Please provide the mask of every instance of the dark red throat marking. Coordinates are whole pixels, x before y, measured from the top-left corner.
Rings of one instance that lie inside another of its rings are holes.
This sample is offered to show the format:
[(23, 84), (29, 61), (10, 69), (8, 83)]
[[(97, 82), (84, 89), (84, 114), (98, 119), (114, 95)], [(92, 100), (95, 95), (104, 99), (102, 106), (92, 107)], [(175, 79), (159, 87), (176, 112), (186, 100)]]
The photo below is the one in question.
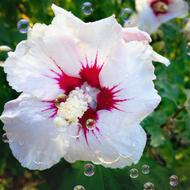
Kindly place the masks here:
[[(119, 85), (116, 85), (110, 88), (103, 86), (100, 82), (100, 72), (101, 72), (104, 65), (105, 64), (98, 64), (98, 54), (97, 54), (93, 62), (89, 64), (87, 57), (86, 59), (86, 63), (81, 63), (81, 69), (79, 72), (79, 77), (70, 76), (64, 72), (64, 70), (52, 59), (53, 63), (57, 68), (55, 72), (52, 68), (50, 71), (56, 75), (53, 79), (56, 80), (58, 85), (60, 89), (62, 89), (64, 93), (68, 95), (69, 93), (77, 87), (80, 87), (85, 83), (94, 88), (96, 88), (100, 91), (97, 96), (96, 99), (97, 104), (96, 108), (89, 108), (79, 120), (81, 127), (79, 127), (79, 133), (81, 129), (82, 130), (84, 134), (87, 143), (88, 145), (88, 141), (87, 134), (91, 131), (95, 135), (95, 131), (100, 132), (101, 128), (100, 130), (97, 126), (92, 130), (89, 130), (86, 126), (87, 119), (91, 119), (97, 122), (98, 118), (98, 111), (103, 110), (111, 111), (115, 109), (121, 111), (125, 111), (120, 109), (119, 108), (119, 103), (126, 101), (128, 100), (126, 99), (119, 99), (118, 97), (118, 93), (121, 92), (121, 89), (117, 89)], [(55, 100), (45, 101), (43, 102), (48, 103), (48, 105), (47, 109), (43, 110), (44, 111), (53, 110), (53, 114), (49, 117), (55, 117), (57, 113), (58, 109), (57, 105), (55, 105), (60, 103), (58, 102), (63, 102), (67, 100), (63, 99), (57, 99)]]
[(171, 0), (150, 0), (149, 2), (151, 7), (153, 11), (156, 16), (160, 15), (165, 14), (169, 11), (167, 10), (162, 9), (164, 10), (157, 10), (156, 8), (158, 4), (158, 3), (162, 3), (166, 5), (167, 6), (173, 1)]
[(97, 60), (98, 56), (97, 54), (94, 62), (91, 66), (90, 66), (88, 62), (88, 60), (86, 57), (86, 64), (85, 66), (82, 62), (81, 65), (82, 63), (82, 69), (81, 69), (79, 74), (81, 77), (81, 78), (84, 82), (86, 81), (90, 86), (100, 89), (101, 87), (99, 79), (99, 75), (102, 69), (103, 65), (103, 63), (100, 67), (97, 63)]
[[(92, 119), (96, 121), (98, 120), (98, 115), (96, 111), (90, 108), (84, 113), (84, 115), (82, 117), (79, 121), (82, 127), (83, 132), (87, 143), (88, 143), (87, 135), (89, 131), (89, 130), (86, 126), (86, 124), (88, 119)], [(98, 127), (95, 128), (98, 130)]]
[(58, 76), (54, 78), (57, 82), (58, 86), (59, 84), (60, 89), (63, 89), (67, 95), (70, 91), (71, 91), (75, 89), (76, 87), (80, 87), (83, 83), (81, 79), (76, 77), (70, 76), (65, 73), (61, 67), (56, 64), (57, 68), (59, 69), (60, 73), (53, 71), (55, 70), (50, 70)]
[(103, 87), (97, 96), (97, 106), (96, 110), (98, 111), (99, 110), (104, 110), (113, 111), (111, 110), (115, 109), (122, 111), (118, 108), (118, 103), (121, 102), (123, 102), (127, 100), (125, 99), (118, 99), (117, 97), (117, 93), (118, 93), (122, 90), (116, 90), (116, 89), (118, 86), (117, 85), (111, 88)]

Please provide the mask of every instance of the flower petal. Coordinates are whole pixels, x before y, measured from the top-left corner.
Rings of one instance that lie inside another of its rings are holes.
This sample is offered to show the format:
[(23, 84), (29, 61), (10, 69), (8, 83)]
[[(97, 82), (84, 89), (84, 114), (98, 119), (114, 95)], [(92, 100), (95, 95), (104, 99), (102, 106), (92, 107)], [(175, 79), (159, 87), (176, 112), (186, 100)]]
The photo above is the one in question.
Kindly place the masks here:
[(37, 23), (35, 24), (34, 24), (32, 28), (29, 28), (28, 33), (28, 39), (33, 40), (38, 40), (43, 36), (45, 32), (48, 28), (48, 26), (44, 24)]
[(149, 45), (142, 42), (131, 42), (125, 43), (121, 42), (116, 46), (111, 55), (105, 64), (100, 75), (100, 81), (101, 85), (110, 88), (114, 86), (118, 86), (119, 93), (117, 93), (116, 99), (125, 100), (127, 101), (120, 102), (117, 107), (128, 114), (128, 120), (140, 122), (156, 108), (160, 101), (160, 97), (154, 87), (153, 80), (155, 79), (154, 70), (152, 63), (154, 59), (155, 53)]
[(58, 69), (55, 65), (53, 61), (47, 56), (39, 45), (35, 42), (27, 41), (22, 41), (17, 47), (15, 52), (10, 52), (8, 58), (5, 63), (4, 69), (7, 74), (7, 79), (9, 83), (13, 88), (19, 92), (25, 91), (25, 93), (29, 93), (35, 96), (46, 99), (53, 99), (57, 97), (62, 91), (59, 87), (56, 80), (52, 78), (56, 75), (50, 71), (53, 70), (58, 71)]
[(100, 131), (90, 131), (88, 134), (88, 144), (87, 144), (83, 135), (79, 136), (77, 139), (71, 138), (70, 145), (69, 149), (64, 157), (67, 161), (72, 162), (79, 160), (87, 161), (91, 161), (96, 164), (100, 164), (106, 167), (117, 168), (122, 168), (133, 163), (137, 163), (141, 156), (146, 142), (146, 135), (142, 128), (136, 124), (130, 126), (125, 119), (125, 113), (121, 114), (117, 111), (112, 112), (106, 111), (99, 111), (99, 119), (97, 125)]
[(138, 18), (134, 19), (137, 21), (137, 25), (139, 28), (140, 29), (150, 34), (156, 31), (157, 28), (159, 27), (160, 23), (156, 16), (152, 10), (147, 0), (136, 0), (136, 6), (137, 12), (138, 12), (136, 16)]
[(165, 66), (169, 66), (170, 65), (170, 61), (166, 58), (155, 52), (153, 52), (153, 60), (159, 62), (163, 63)]
[(133, 28), (125, 28), (124, 31), (123, 36), (124, 40), (129, 41), (144, 41), (151, 42), (151, 37), (147, 33), (140, 30), (136, 27), (131, 27)]
[(95, 22), (85, 23), (73, 15), (73, 14), (54, 5), (52, 7), (56, 15), (52, 23), (53, 26), (56, 27), (56, 30), (60, 30), (64, 36), (64, 32), (68, 33), (74, 37), (78, 43), (78, 46), (81, 53), (84, 57), (86, 56), (93, 60), (88, 60), (90, 64), (94, 59), (95, 58), (97, 51), (99, 55), (99, 59), (101, 59), (103, 63), (106, 57), (114, 46), (118, 39), (122, 38), (123, 32), (121, 27), (116, 20), (114, 16), (109, 17)]
[(111, 112), (107, 111), (100, 111), (99, 116), (98, 124), (97, 124), (100, 129), (100, 132), (102, 136), (102, 139), (109, 141), (111, 145), (113, 150), (117, 150), (119, 154), (119, 159), (111, 164), (112, 165), (104, 163), (104, 166), (111, 167), (116, 168), (114, 167), (121, 168), (122, 168), (133, 163), (135, 164), (138, 162), (142, 155), (146, 142), (146, 134), (142, 128), (139, 124), (134, 122), (130, 123), (127, 117), (126, 113), (116, 110), (115, 110)]
[[(12, 87), (19, 92), (24, 92), (45, 99), (55, 99), (59, 94), (63, 92), (63, 89), (60, 89), (59, 82), (56, 80), (60, 74), (61, 76), (63, 71), (70, 76), (79, 76), (80, 68), (82, 67), (80, 62), (81, 60), (77, 47), (76, 39), (72, 36), (68, 34), (56, 30), (55, 27), (37, 24), (29, 31), (27, 40), (20, 43), (17, 47), (15, 52), (10, 52), (7, 60), (6, 60), (4, 69), (7, 74), (7, 79)], [(27, 82), (30, 81), (30, 84)]]
[(60, 133), (53, 124), (53, 121), (44, 115), (42, 111), (44, 107), (43, 103), (36, 98), (31, 97), (25, 94), (23, 94), (17, 99), (7, 103), (5, 107), (5, 110), (2, 115), (1, 118), (4, 124), (4, 129), (8, 137), (10, 147), (15, 157), (21, 162), (22, 166), (31, 169), (36, 170), (43, 170), (48, 168), (57, 163), (64, 155), (68, 145), (67, 141), (63, 133)]

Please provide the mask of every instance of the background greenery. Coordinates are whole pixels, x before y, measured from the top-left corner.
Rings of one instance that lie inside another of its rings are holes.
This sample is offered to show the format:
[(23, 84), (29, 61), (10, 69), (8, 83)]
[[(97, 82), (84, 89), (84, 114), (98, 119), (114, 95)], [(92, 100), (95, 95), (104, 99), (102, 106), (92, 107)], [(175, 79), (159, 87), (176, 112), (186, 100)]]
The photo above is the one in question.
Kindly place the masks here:
[[(78, 162), (72, 165), (62, 160), (61, 162), (50, 169), (42, 172), (27, 170), (21, 167), (17, 160), (13, 157), (8, 145), (0, 141), (0, 190), (72, 190), (76, 185), (81, 184), (88, 190), (142, 190), (145, 182), (149, 181), (154, 183), (157, 190), (168, 190), (172, 189), (181, 190), (190, 190), (190, 60), (187, 54), (187, 44), (188, 40), (182, 31), (186, 23), (187, 19), (175, 19), (165, 24), (152, 36), (153, 40), (152, 44), (154, 49), (171, 60), (172, 64), (167, 68), (161, 64), (155, 63), (157, 78), (155, 84), (162, 98), (162, 102), (156, 111), (142, 123), (148, 134), (148, 142), (143, 157), (137, 166), (132, 166), (139, 169), (139, 176), (136, 180), (129, 177), (129, 167), (119, 170), (106, 169), (99, 166), (95, 167), (95, 175), (91, 177), (84, 176), (83, 171), (83, 167), (84, 163)], [(28, 18), (31, 24), (37, 22), (49, 24), (52, 20), (53, 14), (51, 8), (52, 0), (0, 0), (0, 45), (7, 45), (14, 49), (17, 43), (26, 38), (26, 35), (19, 32), (16, 26), (18, 21), (22, 18)], [(92, 21), (109, 16), (114, 13), (118, 19), (122, 24), (121, 13), (123, 8), (128, 7), (134, 9), (134, 0), (92, 0), (94, 11), (90, 16), (85, 16), (81, 10), (82, 0), (54, 0), (56, 4), (69, 10), (85, 21)], [(0, 112), (2, 112), (4, 103), (15, 98), (19, 95), (8, 86), (5, 75), (2, 68), (0, 68)], [(169, 182), (169, 175), (176, 174), (180, 180), (180, 184), (175, 188), (170, 187)], [(144, 163), (150, 165), (150, 175), (142, 175), (141, 168)], [(0, 61), (5, 60), (7, 55), (4, 53), (0, 53)], [(3, 136), (2, 124), (1, 122), (0, 133)]]

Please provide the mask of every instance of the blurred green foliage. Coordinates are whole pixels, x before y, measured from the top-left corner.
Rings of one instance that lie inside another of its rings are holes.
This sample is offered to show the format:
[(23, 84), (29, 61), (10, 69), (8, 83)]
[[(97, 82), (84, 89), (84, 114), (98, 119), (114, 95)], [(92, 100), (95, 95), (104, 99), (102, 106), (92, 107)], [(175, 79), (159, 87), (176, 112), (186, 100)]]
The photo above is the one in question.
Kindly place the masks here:
[[(160, 64), (155, 63), (157, 79), (155, 82), (157, 89), (162, 97), (162, 101), (160, 105), (151, 116), (144, 120), (142, 124), (148, 135), (148, 142), (143, 156), (138, 165), (132, 167), (139, 168), (139, 176), (136, 180), (129, 177), (129, 171), (131, 167), (127, 167), (121, 170), (112, 170), (97, 166), (94, 177), (86, 177), (83, 173), (83, 167), (84, 163), (78, 162), (72, 165), (63, 160), (58, 164), (50, 169), (42, 172), (34, 171), (29, 171), (21, 167), (17, 160), (13, 157), (7, 144), (0, 141), (0, 190), (72, 190), (75, 185), (81, 184), (88, 190), (142, 190), (145, 182), (149, 181), (154, 183), (157, 190), (167, 190), (171, 189), (182, 190), (190, 190), (190, 60), (187, 54), (187, 40), (182, 31), (186, 21), (178, 18), (163, 25), (156, 33), (151, 36), (153, 40), (152, 45), (154, 49), (171, 60), (171, 65), (167, 68)], [(14, 49), (18, 42), (26, 38), (26, 35), (19, 32), (16, 26), (18, 21), (22, 18), (28, 18), (31, 25), (36, 22), (49, 24), (53, 17), (53, 13), (51, 9), (52, 0), (0, 0), (0, 45), (7, 45)], [(55, 0), (54, 3), (71, 11), (76, 15), (85, 21), (93, 21), (115, 14), (118, 21), (122, 23), (121, 16), (122, 9), (126, 7), (135, 8), (133, 0), (92, 0), (94, 11), (90, 16), (85, 16), (81, 9), (81, 5), (85, 2), (82, 0)], [(0, 68), (0, 112), (2, 112), (4, 103), (17, 97), (19, 95), (8, 86), (5, 75), (2, 68)], [(173, 174), (178, 175), (180, 183), (176, 189), (169, 186), (169, 176)], [(150, 165), (151, 171), (149, 175), (142, 175), (141, 168), (145, 163)], [(6, 60), (6, 54), (0, 53), (0, 61)], [(0, 134), (3, 135), (2, 125), (1, 123)]]

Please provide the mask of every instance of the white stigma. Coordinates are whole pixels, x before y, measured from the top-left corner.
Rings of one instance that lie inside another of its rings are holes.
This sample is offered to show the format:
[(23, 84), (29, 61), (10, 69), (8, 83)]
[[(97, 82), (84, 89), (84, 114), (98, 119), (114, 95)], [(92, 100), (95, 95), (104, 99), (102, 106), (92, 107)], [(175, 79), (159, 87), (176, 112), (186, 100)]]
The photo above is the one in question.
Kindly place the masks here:
[(78, 88), (76, 88), (76, 89), (70, 92), (66, 101), (59, 104), (61, 105), (58, 106), (58, 110), (56, 118), (54, 120), (55, 124), (59, 127), (63, 127), (74, 124), (77, 124), (79, 120), (87, 110), (88, 109), (88, 105), (92, 100), (91, 95), (90, 97), (87, 93), (86, 95), (83, 90)]

